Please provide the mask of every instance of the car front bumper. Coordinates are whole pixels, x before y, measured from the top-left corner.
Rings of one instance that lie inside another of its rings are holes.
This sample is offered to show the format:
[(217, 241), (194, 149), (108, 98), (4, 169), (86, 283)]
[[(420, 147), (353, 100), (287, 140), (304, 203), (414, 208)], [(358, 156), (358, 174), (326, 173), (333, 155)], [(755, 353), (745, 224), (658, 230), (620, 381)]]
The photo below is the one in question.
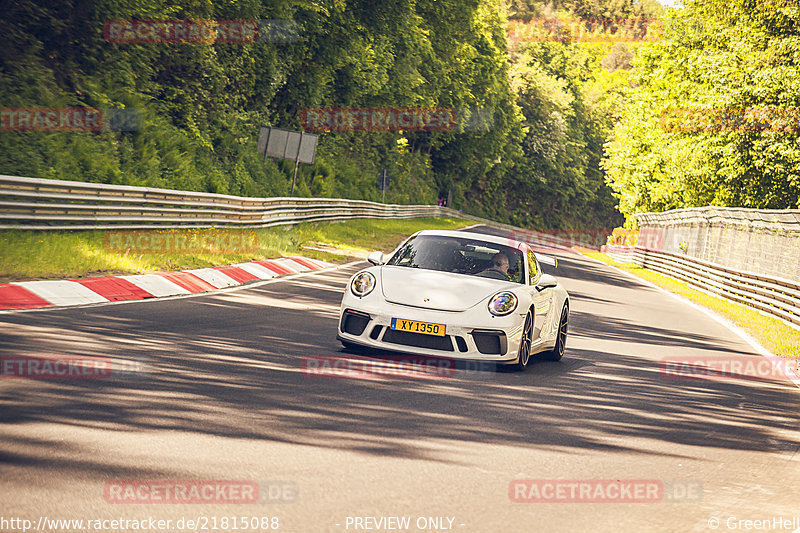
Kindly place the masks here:
[[(341, 305), (337, 338), (344, 342), (381, 350), (458, 359), (502, 363), (510, 363), (516, 360), (526, 315), (518, 310), (505, 317), (494, 317), (481, 305), (460, 312), (440, 311), (390, 303), (381, 298), (358, 298), (346, 292)], [(445, 337), (397, 331), (390, 328), (392, 318), (411, 320), (445, 325)]]

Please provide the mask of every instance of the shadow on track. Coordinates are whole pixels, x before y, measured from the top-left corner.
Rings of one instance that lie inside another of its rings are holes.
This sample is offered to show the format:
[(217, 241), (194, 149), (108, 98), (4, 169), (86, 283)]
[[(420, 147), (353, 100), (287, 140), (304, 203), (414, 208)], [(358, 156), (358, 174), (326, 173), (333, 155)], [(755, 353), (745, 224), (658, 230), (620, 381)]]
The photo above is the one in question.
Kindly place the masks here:
[[(638, 437), (711, 448), (762, 450), (774, 430), (795, 424), (795, 407), (781, 387), (754, 387), (752, 382), (677, 382), (661, 379), (657, 362), (610, 351), (569, 348), (561, 363), (536, 363), (526, 373), (460, 372), (438, 380), (394, 379), (311, 379), (303, 370), (303, 359), (310, 356), (347, 357), (335, 339), (340, 294), (334, 287), (343, 287), (353, 270), (325, 273), (239, 291), (195, 298), (4, 316), (0, 321), (4, 356), (57, 354), (115, 358), (144, 364), (148, 370), (103, 380), (34, 381), (21, 379), (0, 381), (0, 425), (45, 422), (116, 431), (162, 429), (243, 439), (267, 440), (445, 462), (453, 461), (438, 451), (412, 444), (421, 440), (451, 442), (453, 447), (470, 442), (580, 452), (588, 448), (651, 454), (633, 443)], [(690, 332), (678, 332), (582, 312), (576, 296), (571, 335), (607, 341), (626, 341), (646, 347), (667, 344), (720, 355), (713, 338)], [(106, 479), (116, 467), (60, 456), (37, 463), (31, 457), (60, 447), (58, 440), (22, 444), (5, 438), (0, 445), (0, 462), (31, 462), (31, 467), (81, 471), (83, 475)], [(636, 288), (634, 283), (565, 259), (557, 274)]]

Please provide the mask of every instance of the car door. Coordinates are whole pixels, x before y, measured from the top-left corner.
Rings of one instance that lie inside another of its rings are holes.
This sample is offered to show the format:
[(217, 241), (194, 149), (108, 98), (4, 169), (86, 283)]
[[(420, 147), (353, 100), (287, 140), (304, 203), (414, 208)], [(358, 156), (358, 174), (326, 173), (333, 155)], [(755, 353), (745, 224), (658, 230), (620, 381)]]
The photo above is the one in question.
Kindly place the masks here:
[(537, 286), (542, 274), (541, 267), (533, 252), (528, 249), (527, 257), (529, 280), (528, 288), (530, 292), (535, 311), (534, 320), (534, 329), (532, 337), (532, 346), (535, 346), (545, 341), (542, 335), (543, 328), (546, 326), (548, 317), (549, 317), (553, 300), (553, 289), (547, 289), (540, 290)]

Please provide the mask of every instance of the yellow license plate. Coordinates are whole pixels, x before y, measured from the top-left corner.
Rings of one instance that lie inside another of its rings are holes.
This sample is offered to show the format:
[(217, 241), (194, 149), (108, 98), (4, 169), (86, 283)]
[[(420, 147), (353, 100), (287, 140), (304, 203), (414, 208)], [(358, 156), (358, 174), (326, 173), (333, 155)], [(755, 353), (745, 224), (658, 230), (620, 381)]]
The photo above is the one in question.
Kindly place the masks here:
[(392, 318), (391, 323), (391, 329), (438, 336), (445, 336), (445, 325), (421, 322), (396, 318)]

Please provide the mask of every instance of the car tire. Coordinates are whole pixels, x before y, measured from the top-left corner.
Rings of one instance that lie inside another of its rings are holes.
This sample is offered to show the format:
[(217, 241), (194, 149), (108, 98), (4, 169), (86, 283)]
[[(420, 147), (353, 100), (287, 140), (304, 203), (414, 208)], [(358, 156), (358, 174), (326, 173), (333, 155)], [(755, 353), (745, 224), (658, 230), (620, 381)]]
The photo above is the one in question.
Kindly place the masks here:
[(556, 362), (561, 360), (564, 354), (565, 346), (568, 330), (569, 308), (566, 302), (562, 310), (562, 311), (556, 338), (556, 342), (552, 350), (542, 352), (541, 357), (543, 360)]
[(529, 366), (531, 355), (531, 349), (533, 329), (533, 314), (529, 311), (526, 316), (519, 348), (517, 361), (511, 366), (514, 371), (523, 371)]

